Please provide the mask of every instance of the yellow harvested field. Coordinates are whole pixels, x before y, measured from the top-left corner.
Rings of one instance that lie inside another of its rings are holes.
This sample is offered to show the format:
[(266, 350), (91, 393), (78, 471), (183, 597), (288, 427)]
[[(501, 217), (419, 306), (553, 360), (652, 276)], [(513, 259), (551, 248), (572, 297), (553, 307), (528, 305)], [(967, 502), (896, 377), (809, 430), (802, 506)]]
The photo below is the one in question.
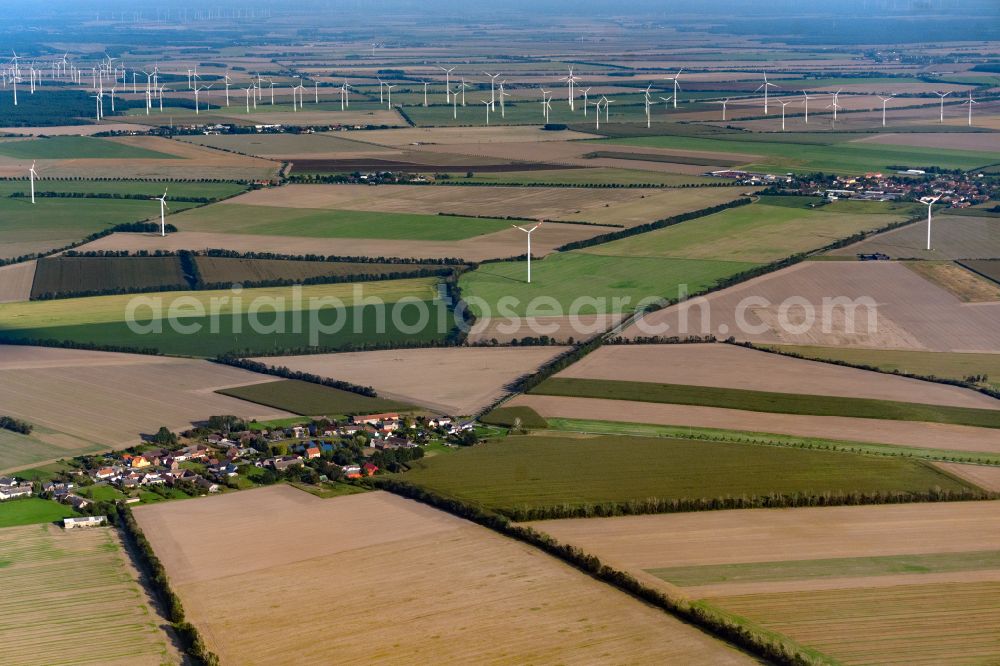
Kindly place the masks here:
[(496, 340), (501, 343), (507, 343), (527, 337), (537, 337), (542, 332), (561, 344), (568, 343), (570, 338), (577, 340), (588, 338), (608, 330), (619, 323), (626, 316), (619, 313), (610, 314), (581, 314), (576, 317), (566, 316), (541, 316), (510, 319), (506, 318), (490, 318), (478, 319), (469, 332), (468, 342), (472, 343)]
[(0, 410), (4, 414), (25, 420), (38, 427), (33, 437), (53, 446), (52, 459), (74, 454), (67, 441), (78, 447), (119, 448), (138, 444), (140, 434), (154, 434), (161, 425), (176, 430), (190, 428), (193, 422), (208, 419), (211, 415), (231, 414), (247, 418), (266, 419), (293, 416), (288, 413), (214, 393), (216, 389), (273, 381), (272, 377), (202, 361), (152, 356), (63, 349), (0, 345)]
[(0, 128), (0, 134), (8, 134), (58, 136), (90, 136), (98, 133), (109, 132), (143, 132), (148, 130), (147, 126), (136, 124), (113, 122), (108, 123), (77, 125), (26, 127), (8, 127)]
[(573, 131), (548, 131), (536, 126), (513, 126), (487, 127), (447, 127), (407, 128), (391, 130), (370, 130), (363, 135), (365, 141), (391, 147), (403, 147), (415, 144), (438, 144), (443, 145), (456, 144), (550, 142), (592, 138), (592, 135)]
[(989, 466), (939, 462), (934, 464), (938, 467), (952, 474), (969, 481), (986, 490), (1000, 492), (1000, 466)]
[[(488, 259), (504, 259), (525, 254), (523, 234), (511, 229), (456, 241), (387, 240), (375, 238), (320, 238), (301, 236), (285, 236), (215, 233), (183, 231), (169, 234), (165, 237), (151, 233), (114, 233), (77, 248), (81, 252), (103, 250), (126, 250), (131, 251), (228, 249), (239, 252), (256, 252), (267, 251), (281, 254), (304, 255), (310, 254), (344, 256), (395, 257), (423, 259), (458, 258), (476, 262)], [(545, 256), (566, 243), (589, 238), (610, 231), (607, 227), (573, 224), (550, 224), (545, 227), (545, 234), (538, 234), (533, 240), (532, 252), (534, 256)]]
[(419, 405), (451, 415), (472, 415), (507, 394), (506, 386), (523, 376), (532, 373), (541, 365), (560, 353), (566, 351), (566, 347), (542, 346), (518, 348), (464, 348), (412, 349), (258, 358), (257, 361), (375, 388), (381, 397)]
[(178, 140), (207, 147), (233, 151), (271, 159), (292, 159), (303, 157), (311, 159), (328, 158), (332, 159), (365, 155), (376, 157), (392, 152), (384, 148), (370, 143), (355, 141), (344, 137), (342, 133), (306, 134), (276, 133), (278, 134), (249, 134), (191, 135), (178, 137)]
[[(395, 186), (390, 197), (381, 189), (363, 185), (296, 185), (252, 191), (229, 200), (219, 205), (236, 204), (315, 209), (335, 209), (436, 214), (440, 213), (580, 221), (602, 224), (636, 226), (681, 213), (717, 205), (738, 198), (746, 188), (721, 187), (656, 190), (634, 189), (605, 189), (439, 186)], [(594, 231), (599, 234), (615, 230), (609, 228)]]
[[(750, 659), (692, 628), (566, 566), (535, 549), (421, 504), (379, 491), (324, 500), (287, 486), (272, 487), (197, 500), (138, 507), (134, 513), (171, 579), (189, 618), (224, 664), (319, 663), (336, 654), (338, 663), (548, 663), (625, 662), (678, 663), (704, 661), (721, 664), (750, 663)], [(316, 635), (323, 618), (335, 618), (335, 630)]]
[(927, 423), (844, 417), (781, 414), (709, 407), (633, 402), (617, 400), (535, 395), (521, 395), (508, 404), (530, 406), (544, 417), (599, 420), (618, 422), (713, 428), (894, 445), (946, 450), (1000, 453), (1000, 430), (935, 423)]
[(36, 266), (36, 261), (29, 261), (0, 267), (0, 303), (27, 301), (30, 297)]
[(625, 331), (626, 337), (649, 335), (713, 335), (758, 343), (767, 343), (954, 352), (1000, 352), (1000, 303), (967, 303), (896, 262), (805, 262), (648, 315)]
[(559, 373), (559, 377), (617, 380), (734, 388), (783, 393), (853, 397), (986, 409), (1000, 409), (1000, 401), (972, 390), (814, 361), (793, 358), (731, 345), (713, 344), (637, 345), (606, 345)]
[(1000, 285), (984, 278), (963, 267), (953, 263), (923, 262), (907, 262), (906, 264), (911, 270), (953, 294), (962, 301), (968, 303), (987, 303), (1000, 301)]
[(0, 587), (3, 591), (3, 602), (0, 606), (0, 640), (4, 664), (151, 666), (181, 663), (180, 657), (158, 625), (166, 622), (156, 614), (113, 528), (103, 527), (66, 531), (49, 523), (0, 529)]

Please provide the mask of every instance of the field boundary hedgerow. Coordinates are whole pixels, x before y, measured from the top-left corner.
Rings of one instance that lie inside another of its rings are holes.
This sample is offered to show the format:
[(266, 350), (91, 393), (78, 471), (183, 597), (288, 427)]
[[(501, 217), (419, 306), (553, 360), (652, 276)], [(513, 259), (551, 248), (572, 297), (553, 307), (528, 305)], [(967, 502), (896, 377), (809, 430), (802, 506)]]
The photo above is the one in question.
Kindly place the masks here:
[(165, 610), (172, 628), (179, 638), (185, 653), (197, 666), (219, 666), (219, 657), (208, 649), (198, 629), (185, 619), (185, 614), (180, 598), (171, 588), (166, 571), (143, 532), (135, 520), (130, 508), (120, 502), (117, 506), (119, 523), (124, 536), (134, 548), (139, 560), (136, 564), (143, 570), (151, 584), (152, 590)]
[(571, 545), (561, 543), (552, 537), (528, 527), (516, 524), (503, 515), (434, 492), (397, 479), (378, 477), (370, 481), (375, 487), (425, 504), (488, 528), (500, 534), (532, 546), (558, 559), (595, 579), (610, 585), (636, 599), (648, 603), (681, 620), (704, 630), (718, 639), (727, 642), (761, 658), (786, 666), (812, 666), (834, 663), (816, 650), (806, 648), (779, 634), (749, 627), (714, 609), (697, 605), (685, 599), (676, 597), (643, 584), (630, 574), (602, 563), (599, 558)]

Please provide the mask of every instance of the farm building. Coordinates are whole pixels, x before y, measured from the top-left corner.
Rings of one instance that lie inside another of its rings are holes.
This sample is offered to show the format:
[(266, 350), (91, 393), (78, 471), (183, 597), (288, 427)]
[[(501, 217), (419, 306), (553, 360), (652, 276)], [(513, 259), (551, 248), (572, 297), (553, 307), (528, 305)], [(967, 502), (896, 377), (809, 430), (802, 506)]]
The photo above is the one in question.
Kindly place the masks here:
[(66, 530), (70, 529), (99, 526), (107, 524), (107, 517), (102, 515), (100, 516), (70, 517), (63, 519), (63, 525)]

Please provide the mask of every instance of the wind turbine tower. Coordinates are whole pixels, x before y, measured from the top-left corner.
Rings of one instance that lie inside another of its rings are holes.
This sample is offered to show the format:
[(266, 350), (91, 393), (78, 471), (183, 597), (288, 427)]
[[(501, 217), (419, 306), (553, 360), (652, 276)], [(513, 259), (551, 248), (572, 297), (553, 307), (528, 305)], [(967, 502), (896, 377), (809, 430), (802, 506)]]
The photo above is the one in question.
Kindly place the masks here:
[(928, 206), (927, 229), (927, 236), (926, 249), (931, 251), (931, 237), (932, 215), (932, 206), (941, 198), (941, 194), (935, 197), (925, 197), (920, 199), (921, 202)]
[(511, 225), (515, 228), (527, 234), (527, 283), (531, 284), (531, 234), (535, 231), (542, 225), (544, 221), (541, 221), (533, 227), (529, 229), (515, 225)]

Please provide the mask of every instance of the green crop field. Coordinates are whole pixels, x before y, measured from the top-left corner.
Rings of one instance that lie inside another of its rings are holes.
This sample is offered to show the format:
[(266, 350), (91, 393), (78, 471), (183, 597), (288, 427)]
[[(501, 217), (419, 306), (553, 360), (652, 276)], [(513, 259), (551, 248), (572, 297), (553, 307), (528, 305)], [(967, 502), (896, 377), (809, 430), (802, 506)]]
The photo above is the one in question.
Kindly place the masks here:
[(749, 170), (777, 173), (794, 172), (805, 173), (817, 171), (856, 174), (871, 171), (891, 171), (890, 166), (904, 166), (918, 168), (928, 166), (968, 170), (996, 162), (996, 156), (988, 152), (861, 143), (845, 141), (820, 144), (799, 143), (780, 135), (767, 134), (767, 139), (745, 140), (676, 136), (621, 138), (593, 141), (595, 145), (628, 145), (688, 151), (702, 151), (709, 156), (713, 153), (746, 154), (756, 157), (740, 167)]
[(529, 406), (504, 406), (492, 410), (479, 420), (483, 423), (510, 428), (516, 425), (525, 428), (532, 429), (547, 428), (547, 421)]
[(768, 392), (739, 389), (624, 381), (552, 377), (530, 391), (536, 394), (713, 407), (772, 413), (865, 418), (954, 424), (990, 428), (1000, 428), (1000, 410), (994, 410), (933, 405), (861, 398)]
[(98, 443), (78, 438), (69, 438), (41, 426), (36, 425), (31, 435), (24, 435), (0, 428), (0, 472), (11, 469), (39, 463), (43, 461), (95, 452), (106, 448)]
[[(0, 502), (0, 528), (4, 528), (41, 523), (48, 523), (57, 521), (63, 518), (80, 515), (70, 507), (51, 500), (33, 497)], [(0, 562), (4, 561), (0, 557)]]
[(856, 207), (841, 207), (839, 202), (816, 209), (781, 201), (784, 197), (765, 197), (763, 202), (725, 210), (706, 217), (585, 249), (584, 253), (628, 257), (654, 257), (768, 263), (794, 254), (815, 250), (859, 232), (873, 230), (907, 218), (903, 213), (874, 214), (868, 211), (852, 212)]
[(58, 136), (34, 139), (0, 141), (0, 156), (22, 159), (40, 160), (51, 159), (181, 159), (176, 156), (95, 137), (69, 136)]
[(906, 574), (971, 571), (1000, 568), (1000, 550), (881, 556), (777, 561), (687, 566), (647, 569), (647, 572), (678, 586), (696, 586), (727, 582), (732, 583), (765, 582), (792, 580), (809, 580), (838, 577), (859, 577)]
[(279, 381), (225, 389), (216, 391), (222, 394), (307, 416), (343, 417), (352, 414), (409, 411), (415, 409), (412, 405), (380, 398), (374, 398), (347, 391), (299, 380), (279, 380)]
[(987, 375), (989, 383), (1000, 389), (1000, 354), (986, 353), (934, 352), (872, 349), (854, 349), (839, 347), (802, 346), (794, 345), (766, 345), (770, 348), (801, 355), (810, 359), (841, 361), (859, 365), (873, 366), (885, 371), (898, 371), (920, 375), (962, 380), (970, 376)]
[(153, 613), (112, 528), (94, 528), (67, 532), (55, 527), (36, 525), (5, 529), (0, 534), (0, 587), (4, 593), (4, 603), (0, 609), (0, 643), (3, 647), (5, 664), (171, 664), (176, 656), (168, 650), (166, 634), (158, 627), (163, 621)]
[(414, 468), (399, 478), (446, 495), (501, 511), (535, 507), (574, 506), (659, 499), (692, 499), (798, 493), (901, 491), (924, 491), (936, 487), (960, 491), (965, 485), (921, 462), (906, 459), (871, 457), (849, 453), (673, 439), (618, 436), (588, 436), (548, 433), (507, 438), (414, 463)]
[(287, 208), (238, 204), (221, 204), (189, 211), (170, 219), (179, 229), (189, 231), (331, 238), (377, 238), (385, 240), (429, 240), (446, 241), (461, 240), (510, 228), (510, 221), (499, 219), (365, 211)]
[[(0, 198), (0, 258), (10, 258), (33, 252), (41, 252), (65, 246), (89, 235), (119, 224), (135, 222), (159, 218), (159, 203), (150, 201), (89, 198), (39, 198), (34, 206), (26, 198)], [(182, 202), (171, 202), (171, 212), (178, 212), (196, 204)]]
[[(419, 106), (405, 107), (404, 112), (418, 126), (480, 126), (486, 123), (485, 105), (480, 100), (490, 97), (488, 90), (485, 94), (468, 92), (466, 96), (467, 107), (457, 106), (457, 119), (452, 105), (433, 105), (426, 108)], [(491, 126), (510, 125), (544, 125), (543, 111), (540, 94), (537, 102), (527, 101), (508, 103), (503, 117), (498, 103), (496, 111), (489, 114), (489, 122)], [(607, 122), (645, 123), (645, 110), (640, 96), (636, 96), (630, 105), (624, 103), (626, 95), (620, 103), (610, 105), (608, 122), (603, 111), (600, 121), (602, 126)], [(568, 105), (552, 103), (549, 120), (550, 124), (589, 123), (596, 128), (596, 119), (593, 107), (589, 108), (587, 118), (582, 114), (582, 98), (578, 103), (576, 112), (570, 111)], [(654, 118), (663, 114), (662, 104), (653, 109)], [(618, 97), (613, 97), (617, 103)]]
[(158, 257), (72, 257), (60, 256), (38, 260), (31, 295), (32, 299), (48, 294), (68, 295), (103, 290), (120, 290), (183, 289), (187, 287), (178, 256)]
[[(154, 197), (160, 197), (167, 189), (168, 203), (173, 209), (174, 200), (195, 199), (217, 199), (226, 198), (246, 191), (247, 187), (238, 183), (218, 182), (175, 182), (165, 181), (159, 182), (111, 180), (70, 180), (41, 178), (36, 180), (36, 193), (108, 194), (113, 195), (132, 195)], [(12, 194), (18, 193), (28, 197), (30, 193), (30, 182), (26, 179), (0, 181), (0, 197), (8, 197)]]
[[(471, 310), (478, 316), (507, 316), (498, 307), (502, 298), (513, 297), (517, 301), (510, 304), (509, 312), (518, 315), (533, 315), (570, 314), (569, 309), (576, 298), (585, 297), (598, 299), (596, 303), (582, 303), (582, 314), (631, 312), (642, 299), (677, 298), (679, 285), (685, 284), (690, 294), (711, 286), (721, 279), (757, 266), (748, 262), (714, 261), (677, 259), (669, 261), (648, 257), (605, 256), (575, 251), (556, 254), (532, 262), (532, 284), (526, 282), (526, 261), (512, 261), (484, 264), (476, 270), (464, 274), (460, 280), (464, 298), (482, 299), (487, 304), (488, 312), (475, 300), (470, 301)], [(551, 303), (530, 302), (539, 297), (554, 299), (561, 312), (552, 312)]]
[[(0, 340), (19, 341), (54, 340), (138, 349), (154, 349), (165, 354), (206, 357), (232, 352), (255, 355), (314, 347), (349, 349), (392, 341), (413, 343), (438, 341), (446, 335), (451, 321), (442, 303), (437, 302), (434, 278), (405, 280), (243, 290), (238, 300), (230, 290), (181, 291), (142, 295), (120, 295), (0, 304)], [(142, 303), (134, 312), (135, 323), (145, 332), (136, 333), (127, 325), (129, 303)], [(379, 298), (385, 306), (356, 302), (355, 298)], [(417, 303), (426, 303), (431, 316), (422, 318)], [(177, 311), (175, 326), (168, 319), (172, 307)], [(338, 298), (345, 308), (334, 311)], [(296, 303), (296, 293), (301, 294), (301, 303)], [(233, 300), (240, 301), (236, 312)]]
[(285, 280), (298, 281), (321, 277), (334, 276), (346, 277), (359, 276), (387, 277), (399, 273), (412, 273), (419, 270), (439, 270), (443, 268), (440, 264), (397, 264), (370, 262), (356, 263), (346, 262), (306, 261), (198, 256), (195, 260), (204, 284), (233, 283), (242, 283), (271, 280)]

